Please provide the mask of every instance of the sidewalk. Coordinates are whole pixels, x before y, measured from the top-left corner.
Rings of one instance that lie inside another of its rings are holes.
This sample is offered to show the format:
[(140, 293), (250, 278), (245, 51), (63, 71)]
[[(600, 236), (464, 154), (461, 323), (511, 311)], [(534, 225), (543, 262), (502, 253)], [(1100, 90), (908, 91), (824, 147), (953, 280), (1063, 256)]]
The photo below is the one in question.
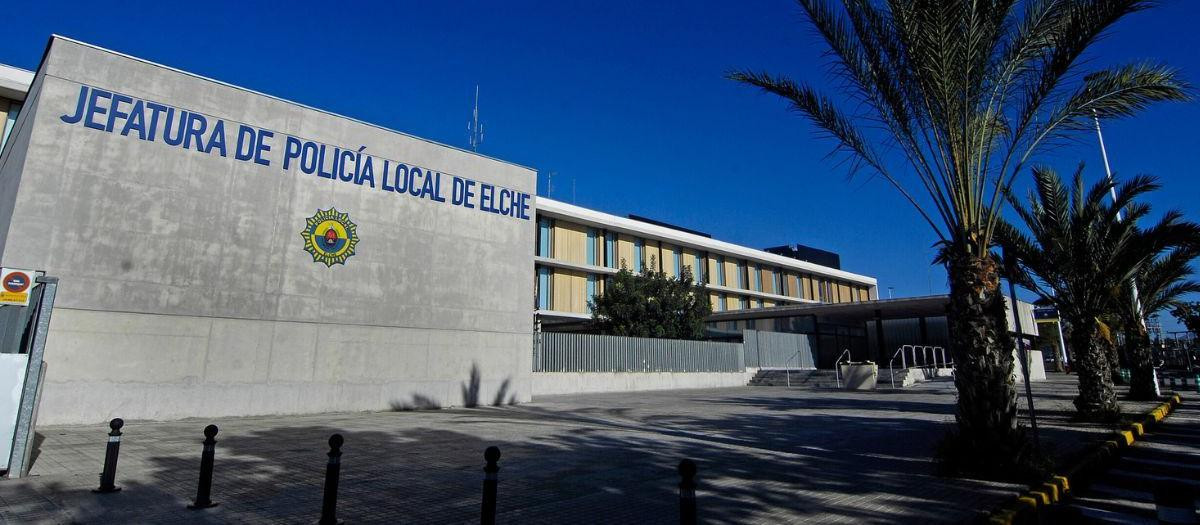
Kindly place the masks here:
[[(794, 390), (768, 387), (559, 396), (516, 407), (272, 417), (234, 418), (220, 421), (126, 422), (117, 473), (118, 494), (94, 495), (105, 446), (107, 425), (38, 428), (44, 438), (30, 479), (0, 481), (0, 523), (64, 522), (311, 523), (318, 519), (328, 436), (337, 431), (345, 436), (338, 515), (347, 522), (462, 523), (478, 522), (484, 448), (500, 446), (499, 522), (504, 523), (673, 523), (677, 521), (676, 463), (685, 456), (699, 463), (699, 511), (702, 521), (752, 523), (811, 522), (818, 523), (957, 522), (1012, 497), (1022, 486), (935, 477), (931, 462), (933, 444), (953, 425), (955, 390), (950, 382), (933, 382), (905, 390), (861, 392)], [(1069, 422), (1075, 377), (1057, 376), (1035, 386), (1042, 436), (1059, 456), (1070, 454), (1109, 429)], [(195, 493), (203, 426), (219, 424), (213, 498), (221, 506), (200, 512), (184, 509)], [(1129, 404), (1127, 411), (1145, 411), (1144, 407)]]
[(1180, 393), (1184, 401), (1162, 425), (1149, 431), (1143, 440), (1136, 441), (1100, 479), (1076, 495), (1071, 504), (1085, 519), (1100, 523), (1158, 523), (1152, 490), (1155, 482), (1161, 480), (1175, 480), (1189, 485), (1196, 494), (1200, 494), (1200, 409), (1196, 393)]

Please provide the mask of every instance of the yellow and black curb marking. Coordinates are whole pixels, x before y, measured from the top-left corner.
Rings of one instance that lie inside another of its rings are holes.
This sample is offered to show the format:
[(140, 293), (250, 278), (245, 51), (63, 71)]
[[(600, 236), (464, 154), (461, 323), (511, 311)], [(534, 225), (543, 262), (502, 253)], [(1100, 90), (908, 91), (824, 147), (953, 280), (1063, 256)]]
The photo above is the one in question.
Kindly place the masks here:
[(1021, 494), (1014, 500), (994, 510), (988, 522), (995, 525), (1005, 525), (1031, 523), (1037, 523), (1041, 510), (1046, 507), (1063, 501), (1071, 492), (1071, 483), (1079, 484), (1090, 480), (1105, 469), (1113, 458), (1143, 436), (1148, 428), (1155, 426), (1166, 418), (1183, 401), (1176, 393), (1168, 400), (1149, 412), (1142, 421), (1130, 424), (1126, 429), (1116, 431), (1106, 440), (1097, 444), (1078, 461), (1061, 472), (1051, 475), (1047, 481)]

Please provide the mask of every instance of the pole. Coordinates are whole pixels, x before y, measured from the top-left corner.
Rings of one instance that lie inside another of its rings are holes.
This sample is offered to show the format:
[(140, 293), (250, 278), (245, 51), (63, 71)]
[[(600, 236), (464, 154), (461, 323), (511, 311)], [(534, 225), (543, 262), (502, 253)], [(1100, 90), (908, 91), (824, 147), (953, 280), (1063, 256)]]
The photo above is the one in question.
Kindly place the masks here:
[[(1093, 118), (1106, 173), (1106, 178), (1110, 185), (1110, 197), (1115, 206), (1117, 199), (1117, 195), (1105, 145), (1097, 112), (1093, 109)], [(1137, 285), (1136, 276), (1130, 278), (1131, 293), (1140, 326), (1144, 331), (1147, 327)], [(1152, 377), (1155, 387), (1156, 395), (1162, 395), (1158, 389), (1157, 370), (1152, 367)], [(1123, 221), (1123, 215), (1121, 210), (1117, 210), (1117, 221)]]
[(1017, 348), (1023, 376), (1032, 430), (1036, 446), (1040, 449), (1040, 440), (1036, 417), (1029, 372), (1028, 354), (1023, 341), (1023, 333), (1017, 297), (1015, 293), (1014, 275), (1017, 269), (1014, 257), (1005, 252), (1004, 256), (1008, 279), (1010, 300), (1014, 323), (1017, 334)]
[(1060, 346), (1062, 351), (1063, 363), (1069, 367), (1070, 362), (1065, 343), (1062, 327), (1061, 314), (1056, 320), (1057, 333)]

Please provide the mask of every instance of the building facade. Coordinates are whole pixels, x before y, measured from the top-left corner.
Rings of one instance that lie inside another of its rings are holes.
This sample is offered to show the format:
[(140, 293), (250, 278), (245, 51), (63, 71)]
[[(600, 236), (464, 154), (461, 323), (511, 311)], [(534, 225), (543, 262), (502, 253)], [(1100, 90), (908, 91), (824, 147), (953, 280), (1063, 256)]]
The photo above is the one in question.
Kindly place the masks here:
[(540, 325), (589, 319), (589, 301), (620, 268), (653, 268), (674, 276), (689, 273), (704, 285), (714, 312), (756, 311), (791, 305), (852, 304), (877, 299), (876, 279), (827, 266), (713, 239), (704, 234), (644, 219), (612, 215), (536, 196), (536, 171), (66, 38), (52, 37), (36, 73), (0, 66), (0, 113), (6, 118), (0, 162), (0, 264), (60, 278), (45, 354), (47, 366), (38, 419), (41, 424), (90, 423), (116, 418), (164, 419), (470, 405), (482, 399), (521, 402), (531, 399), (533, 334)]
[(11, 134), (22, 107), (29, 87), (33, 78), (33, 72), (6, 65), (0, 63), (0, 117), (3, 127), (0, 131), (0, 151)]
[(625, 268), (635, 272), (648, 267), (674, 277), (689, 272), (696, 281), (705, 283), (713, 312), (767, 308), (792, 304), (824, 303), (835, 304), (867, 301), (877, 298), (877, 281), (873, 278), (714, 239), (701, 233), (637, 219), (612, 215), (541, 197), (537, 205), (537, 227), (534, 264), (536, 269), (535, 312), (544, 325), (590, 318), (589, 298), (603, 293), (606, 278)]
[(44, 357), (47, 364), (38, 423), (98, 423), (113, 417), (152, 419), (366, 410), (471, 404), (469, 397), (521, 402), (530, 399), (532, 320), (535, 171), (66, 38), (53, 37), (49, 44), (0, 155), (0, 265), (44, 272), (60, 279)]

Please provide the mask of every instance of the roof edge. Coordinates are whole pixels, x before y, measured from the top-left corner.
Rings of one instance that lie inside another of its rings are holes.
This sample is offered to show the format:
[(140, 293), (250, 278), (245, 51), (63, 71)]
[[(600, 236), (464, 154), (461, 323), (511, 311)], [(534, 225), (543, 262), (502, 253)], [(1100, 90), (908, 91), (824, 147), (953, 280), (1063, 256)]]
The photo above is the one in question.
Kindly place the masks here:
[(536, 168), (501, 159), (483, 154), (390, 128), (382, 125), (369, 122), (273, 95), (159, 63), (58, 34), (54, 32), (50, 38), (46, 53), (49, 53), (50, 46), (55, 39), (61, 40), (171, 71), (274, 100), (350, 121), (438, 146), (444, 147), (504, 164), (536, 172)]

